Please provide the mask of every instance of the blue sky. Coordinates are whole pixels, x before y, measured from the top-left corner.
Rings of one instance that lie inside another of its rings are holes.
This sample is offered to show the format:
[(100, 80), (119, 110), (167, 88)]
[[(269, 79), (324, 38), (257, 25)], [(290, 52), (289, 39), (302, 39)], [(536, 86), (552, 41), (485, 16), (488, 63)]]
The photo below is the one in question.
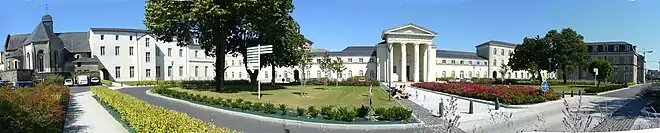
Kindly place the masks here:
[[(433, 42), (441, 49), (474, 51), (476, 45), (490, 40), (496, 40), (514, 43), (520, 43), (525, 36), (544, 35), (548, 30), (571, 27), (583, 35), (586, 41), (626, 41), (638, 46), (638, 50), (655, 50), (656, 53), (648, 54), (648, 68), (658, 69), (658, 60), (660, 60), (660, 42), (653, 40), (660, 37), (660, 1), (656, 0), (497, 0), (294, 0), (295, 8), (294, 16), (301, 25), (301, 30), (306, 37), (315, 42), (314, 48), (325, 48), (331, 50), (340, 50), (350, 45), (373, 45), (381, 41), (380, 36), (382, 30), (410, 23), (414, 23), (439, 33)], [(48, 13), (53, 16), (56, 32), (85, 31), (92, 27), (143, 28), (144, 12), (144, 0), (56, 0), (5, 0), (0, 7), (0, 38), (4, 42), (7, 34), (30, 33), (45, 13), (45, 3), (49, 8)]]

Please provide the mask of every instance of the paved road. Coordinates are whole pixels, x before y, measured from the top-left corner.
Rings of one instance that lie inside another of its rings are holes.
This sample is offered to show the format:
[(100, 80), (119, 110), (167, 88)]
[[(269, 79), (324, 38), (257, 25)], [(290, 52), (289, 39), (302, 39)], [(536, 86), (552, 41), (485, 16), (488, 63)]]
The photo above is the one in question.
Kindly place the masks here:
[(69, 94), (74, 94), (90, 91), (91, 89), (91, 87), (89, 86), (77, 86), (73, 87), (69, 87)]
[[(594, 128), (593, 131), (603, 132), (604, 131), (622, 131), (629, 130), (633, 127), (634, 123), (639, 117), (643, 117), (640, 111), (642, 109), (645, 107), (648, 100), (643, 98), (636, 98), (636, 99), (623, 106), (623, 107), (613, 113), (609, 118), (605, 118), (605, 120)], [(601, 96), (613, 97), (628, 98), (635, 98), (639, 94), (646, 88), (650, 86), (650, 84), (643, 84), (623, 90), (606, 94)]]
[(133, 96), (154, 105), (177, 111), (183, 112), (193, 117), (200, 119), (205, 122), (211, 122), (218, 126), (248, 133), (317, 133), (321, 132), (352, 133), (384, 133), (419, 132), (412, 129), (390, 130), (381, 130), (377, 129), (371, 130), (365, 130), (331, 129), (323, 129), (308, 127), (289, 126), (285, 124), (279, 124), (267, 122), (263, 122), (259, 120), (241, 117), (226, 115), (216, 111), (199, 108), (191, 105), (185, 104), (147, 95), (146, 92), (150, 87), (135, 87), (133, 88), (125, 88), (120, 90), (120, 91)]

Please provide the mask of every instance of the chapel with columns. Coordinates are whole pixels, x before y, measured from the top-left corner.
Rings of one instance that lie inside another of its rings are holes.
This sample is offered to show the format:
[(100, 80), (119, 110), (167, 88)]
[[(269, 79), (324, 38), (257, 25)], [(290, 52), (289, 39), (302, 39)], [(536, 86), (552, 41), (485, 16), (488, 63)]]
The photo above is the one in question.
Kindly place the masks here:
[(436, 65), (435, 64), (435, 58), (437, 46), (432, 42), (437, 33), (414, 24), (408, 24), (403, 26), (385, 30), (381, 33), (382, 42), (377, 44), (378, 74), (379, 80), (383, 81), (406, 82), (414, 82), (435, 81), (436, 77), (431, 74)]

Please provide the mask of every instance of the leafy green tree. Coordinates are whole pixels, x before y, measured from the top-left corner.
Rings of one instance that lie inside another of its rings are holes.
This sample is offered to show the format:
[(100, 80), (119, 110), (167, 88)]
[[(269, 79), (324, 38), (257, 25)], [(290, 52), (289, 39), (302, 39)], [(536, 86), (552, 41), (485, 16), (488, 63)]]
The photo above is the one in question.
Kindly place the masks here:
[(344, 65), (342, 60), (340, 59), (342, 58), (337, 58), (336, 60), (332, 60), (329, 66), (330, 66), (330, 69), (337, 74), (336, 82), (336, 86), (338, 86), (339, 78), (342, 74), (344, 70), (345, 71), (347, 69)]
[(547, 33), (545, 37), (553, 47), (553, 51), (554, 57), (552, 58), (552, 62), (557, 64), (557, 66), (562, 72), (563, 83), (566, 84), (567, 80), (567, 74), (571, 71), (580, 70), (578, 69), (583, 68), (586, 66), (588, 58), (587, 46), (584, 41), (584, 37), (572, 29), (570, 28), (563, 28), (560, 33), (556, 30), (552, 30)]
[(327, 52), (326, 52), (320, 60), (319, 65), (319, 66), (321, 70), (322, 72), (323, 70), (324, 75), (330, 76), (329, 75), (328, 73), (332, 71), (332, 61)]
[[(598, 75), (596, 75), (597, 85), (598, 88), (601, 82), (602, 82), (610, 79), (613, 71), (613, 68), (610, 62), (607, 61), (602, 59), (596, 59), (589, 65), (589, 69), (592, 70), (595, 68), (599, 69), (598, 70)], [(595, 72), (591, 71), (589, 71), (593, 74), (595, 74)]]
[(510, 70), (510, 68), (507, 64), (503, 63), (499, 66), (502, 68), (498, 71), (501, 73), (502, 77), (502, 79), (506, 79), (506, 75)]
[[(514, 71), (524, 70), (528, 70), (534, 68), (536, 75), (541, 75), (541, 71), (545, 70), (549, 72), (554, 72), (554, 66), (550, 60), (553, 56), (551, 44), (545, 39), (538, 37), (532, 38), (525, 37), (522, 44), (516, 47), (514, 53), (509, 60), (508, 66)], [(542, 82), (541, 76), (537, 76), (539, 83)]]
[(307, 51), (302, 53), (304, 53), (304, 56), (302, 56), (302, 59), (300, 63), (299, 62), (299, 66), (302, 70), (302, 76), (303, 74), (301, 81), (302, 81), (301, 84), (303, 87), (301, 87), (300, 93), (301, 96), (304, 95), (303, 88), (305, 87), (306, 83), (306, 82), (309, 77), (307, 77), (308, 73), (307, 72), (312, 66), (311, 67), (312, 62), (312, 58), (309, 52), (309, 51), (305, 50)]

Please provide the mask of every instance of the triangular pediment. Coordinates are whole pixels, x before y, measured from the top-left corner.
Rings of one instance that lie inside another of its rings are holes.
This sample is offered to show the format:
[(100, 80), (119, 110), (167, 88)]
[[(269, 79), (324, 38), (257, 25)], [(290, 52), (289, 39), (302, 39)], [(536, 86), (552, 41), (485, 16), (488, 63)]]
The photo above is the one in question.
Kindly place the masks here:
[(402, 26), (386, 30), (385, 30), (383, 34), (395, 33), (406, 34), (426, 35), (435, 36), (437, 33), (417, 25), (413, 24), (407, 24)]

